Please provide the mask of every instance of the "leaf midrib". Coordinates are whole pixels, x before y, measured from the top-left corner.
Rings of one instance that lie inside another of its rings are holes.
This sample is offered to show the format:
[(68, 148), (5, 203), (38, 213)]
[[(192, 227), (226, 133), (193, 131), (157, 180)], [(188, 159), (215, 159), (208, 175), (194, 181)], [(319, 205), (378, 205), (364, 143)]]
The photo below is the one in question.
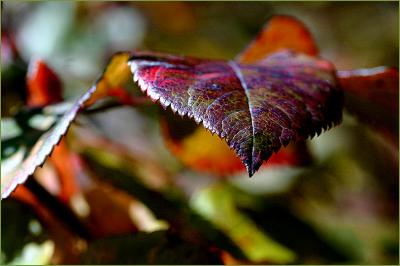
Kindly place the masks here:
[(251, 111), (251, 107), (250, 96), (248, 90), (249, 90), (247, 84), (244, 79), (244, 77), (236, 61), (229, 61), (228, 64), (234, 72), (236, 76), (239, 80), (243, 90), (244, 90), (248, 106), (251, 121), (252, 131), (252, 150), (250, 163), (249, 168), (249, 172), (250, 176), (252, 176), (254, 172), (253, 161), (253, 156), (255, 149), (255, 144), (254, 146), (255, 140), (255, 128), (253, 115)]

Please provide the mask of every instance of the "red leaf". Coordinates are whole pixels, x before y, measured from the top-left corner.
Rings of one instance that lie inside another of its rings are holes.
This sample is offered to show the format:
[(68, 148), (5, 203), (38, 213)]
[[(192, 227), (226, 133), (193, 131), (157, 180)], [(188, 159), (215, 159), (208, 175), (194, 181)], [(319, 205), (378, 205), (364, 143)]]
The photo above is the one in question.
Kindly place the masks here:
[(161, 124), (162, 134), (166, 145), (173, 154), (184, 164), (195, 170), (214, 174), (220, 177), (224, 177), (237, 171), (241, 171), (246, 170), (240, 160), (231, 149), (227, 146), (225, 142), (215, 135), (213, 135), (202, 126), (196, 124), (189, 119), (173, 121), (175, 117), (171, 116), (161, 120)]
[(250, 176), (259, 168), (263, 161), (267, 159), (282, 146), (286, 146), (290, 141), (310, 137), (340, 122), (342, 110), (342, 93), (336, 84), (333, 67), (329, 62), (304, 55), (287, 52), (276, 53), (253, 65), (240, 64), (233, 61), (229, 62), (142, 52), (134, 54), (130, 60), (131, 70), (140, 87), (154, 100), (158, 100), (164, 108), (170, 106), (174, 112), (178, 112), (182, 116), (186, 115), (198, 122), (203, 122), (204, 127), (226, 140), (228, 144), (238, 155), (245, 165)]
[[(179, 158), (184, 164), (199, 171), (211, 172), (220, 176), (225, 176), (236, 171), (244, 170), (243, 165), (234, 153), (216, 136), (211, 135), (211, 133), (199, 127), (189, 135), (187, 133), (184, 137), (176, 138), (171, 137), (176, 133), (179, 135), (183, 128), (189, 126), (181, 120), (176, 123), (168, 119), (164, 124), (163, 128), (169, 130), (163, 130), (163, 135), (167, 146), (175, 156)], [(273, 52), (284, 49), (291, 49), (298, 52), (303, 52), (312, 55), (316, 54), (317, 49), (311, 36), (307, 29), (301, 22), (294, 18), (287, 16), (274, 16), (266, 25), (255, 40), (238, 56), (236, 61), (240, 63), (253, 63), (265, 58), (268, 55)], [(298, 142), (281, 149), (268, 160), (268, 165), (303, 165), (309, 162), (310, 158), (304, 142)]]
[(40, 59), (37, 59), (30, 62), (27, 77), (28, 99), (28, 105), (32, 107), (48, 105), (54, 103), (62, 101), (62, 86), (60, 81), (57, 75)]
[[(296, 52), (303, 53), (314, 56), (318, 54), (318, 49), (316, 44), (306, 26), (300, 21), (293, 17), (281, 15), (282, 16), (273, 16), (267, 23), (255, 39), (237, 56), (236, 61), (243, 63), (254, 63), (264, 58), (274, 52), (284, 49), (290, 49)], [(303, 165), (310, 162), (310, 158), (309, 153), (304, 142), (298, 142), (288, 147), (284, 147), (275, 154), (273, 154), (268, 162), (268, 165), (274, 164)]]
[(253, 63), (265, 58), (268, 55), (283, 49), (289, 49), (295, 52), (302, 53), (314, 56), (318, 54), (318, 50), (310, 33), (306, 27), (301, 21), (289, 16), (273, 16), (268, 22), (256, 38), (255, 40), (250, 43), (242, 53), (240, 53), (236, 60), (242, 63)]
[(398, 69), (385, 67), (376, 67), (378, 68), (351, 70), (352, 71), (338, 71), (337, 73), (341, 87), (344, 91), (345, 99), (345, 106), (348, 111), (356, 116), (359, 120), (372, 126), (391, 138), (396, 143), (398, 143), (399, 99), (399, 76)]

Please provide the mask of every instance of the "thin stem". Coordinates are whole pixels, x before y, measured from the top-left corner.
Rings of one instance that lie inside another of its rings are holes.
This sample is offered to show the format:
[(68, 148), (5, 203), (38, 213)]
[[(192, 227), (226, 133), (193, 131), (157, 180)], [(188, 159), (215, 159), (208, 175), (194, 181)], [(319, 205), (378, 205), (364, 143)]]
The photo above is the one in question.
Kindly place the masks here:
[(63, 223), (79, 236), (84, 239), (89, 240), (92, 238), (86, 227), (83, 225), (79, 219), (71, 209), (63, 203), (57, 198), (50, 194), (41, 184), (37, 182), (35, 178), (31, 177), (25, 183), (26, 187), (53, 213), (54, 213), (56, 217), (60, 219), (62, 223)]
[(108, 101), (99, 105), (99, 106), (92, 108), (87, 109), (82, 112), (85, 114), (91, 114), (100, 112), (113, 108), (127, 105), (130, 106), (134, 106), (151, 104), (153, 103), (150, 98), (144, 97), (134, 97), (131, 104), (123, 104), (117, 101)]

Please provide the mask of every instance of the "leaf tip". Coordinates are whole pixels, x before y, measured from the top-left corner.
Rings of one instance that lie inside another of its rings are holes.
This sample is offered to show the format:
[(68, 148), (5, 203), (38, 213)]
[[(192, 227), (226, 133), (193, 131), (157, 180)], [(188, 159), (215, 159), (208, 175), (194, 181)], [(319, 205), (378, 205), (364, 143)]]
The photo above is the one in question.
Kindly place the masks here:
[(263, 153), (256, 153), (258, 154), (253, 154), (252, 160), (250, 162), (246, 163), (245, 162), (247, 173), (248, 171), (249, 177), (251, 177), (258, 171), (262, 164), (264, 160), (262, 154)]

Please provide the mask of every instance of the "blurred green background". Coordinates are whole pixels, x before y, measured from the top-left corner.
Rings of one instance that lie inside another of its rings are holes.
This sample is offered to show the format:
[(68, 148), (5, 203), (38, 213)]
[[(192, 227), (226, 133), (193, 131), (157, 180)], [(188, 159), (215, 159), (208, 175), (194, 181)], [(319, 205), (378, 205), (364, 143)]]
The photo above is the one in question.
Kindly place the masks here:
[[(155, 108), (129, 108), (125, 107), (94, 115), (90, 121), (102, 135), (111, 141), (125, 146), (132, 157), (137, 159), (141, 156), (159, 163), (168, 175), (168, 182), (153, 173), (146, 175), (152, 185), (143, 185), (143, 190), (129, 191), (157, 215), (160, 207), (135, 195), (151, 189), (161, 193), (168, 199), (178, 197), (188, 209), (209, 222), (232, 240), (247, 257), (239, 261), (250, 263), (307, 263), (398, 264), (398, 147), (392, 147), (379, 135), (345, 113), (343, 124), (308, 142), (315, 162), (309, 169), (281, 167), (263, 169), (249, 180), (245, 173), (234, 175), (227, 181), (218, 180), (210, 175), (197, 173), (182, 166), (164, 147), (161, 136)], [(9, 116), (25, 103), (26, 97), (24, 81), (27, 63), (33, 58), (43, 58), (63, 80), (65, 99), (72, 99), (86, 91), (103, 70), (109, 57), (116, 51), (142, 49), (210, 58), (232, 59), (259, 31), (270, 16), (278, 14), (293, 15), (305, 23), (313, 34), (323, 57), (333, 62), (339, 70), (372, 67), (384, 65), (399, 67), (399, 11), (397, 2), (117, 2), (43, 2), (3, 1), (2, 6), (2, 35), (11, 39), (20, 58), (16, 60), (11, 48), (2, 42), (2, 117)], [(9, 262), (64, 263), (69, 260), (55, 260), (48, 237), (40, 235), (32, 238), (26, 230), (33, 226), (31, 217), (7, 200), (2, 202), (2, 261)], [(79, 262), (100, 263), (148, 263), (147, 259), (129, 260), (129, 255), (144, 256), (122, 246), (140, 247), (141, 240), (151, 246), (165, 236), (155, 233), (148, 239), (140, 235), (132, 242), (115, 238), (110, 245), (120, 252), (114, 259), (90, 259), (103, 245), (89, 246), (86, 258)], [(109, 165), (99, 151), (95, 152), (82, 151), (102, 167)], [(155, 261), (161, 263), (172, 254), (168, 243), (158, 248), (165, 251)], [(194, 254), (191, 261), (172, 260), (173, 263), (201, 263)], [(181, 259), (187, 251), (180, 246), (173, 256)], [(251, 241), (246, 244), (241, 242), (246, 235), (251, 235)], [(185, 223), (192, 223), (192, 218), (185, 217)], [(21, 219), (20, 212), (28, 216)]]

